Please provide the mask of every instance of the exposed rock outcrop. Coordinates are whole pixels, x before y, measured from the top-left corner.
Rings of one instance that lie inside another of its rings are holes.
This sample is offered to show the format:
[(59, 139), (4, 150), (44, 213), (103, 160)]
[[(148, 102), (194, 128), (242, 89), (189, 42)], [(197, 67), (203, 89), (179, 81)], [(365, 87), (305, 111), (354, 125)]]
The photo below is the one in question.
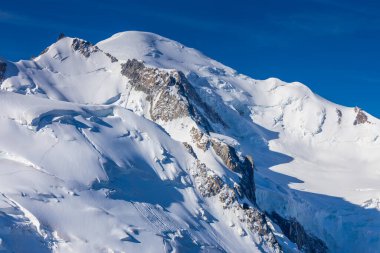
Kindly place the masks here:
[(1, 85), (3, 81), (4, 81), (6, 69), (7, 68), (7, 64), (4, 62), (0, 60), (0, 83)]
[(189, 154), (190, 154), (195, 158), (197, 159), (197, 156), (194, 151), (192, 147), (189, 143), (185, 142), (183, 142), (183, 143)]
[(253, 160), (250, 156), (239, 158), (235, 149), (229, 145), (224, 143), (221, 141), (212, 138), (207, 134), (198, 129), (193, 127), (190, 132), (193, 141), (197, 147), (204, 151), (205, 151), (211, 146), (216, 154), (219, 156), (228, 169), (241, 175), (240, 187), (241, 193), (240, 195), (245, 195), (252, 203), (256, 202), (255, 194), (254, 173), (254, 164)]
[(220, 201), (224, 209), (227, 209), (235, 213), (241, 222), (247, 226), (245, 228), (258, 235), (260, 242), (258, 243), (265, 245), (274, 252), (278, 253), (282, 252), (282, 250), (269, 226), (265, 217), (265, 214), (255, 207), (246, 206), (242, 204), (243, 198), (239, 196), (239, 186), (235, 185), (233, 189), (229, 186), (218, 176), (204, 164), (197, 160), (195, 166), (190, 171), (191, 176), (194, 178), (195, 186), (203, 197), (217, 197)]
[(235, 149), (227, 144), (224, 143), (218, 140), (212, 139), (211, 141), (211, 145), (216, 154), (221, 158), (224, 163), (230, 170), (241, 174), (241, 180), (240, 185), (243, 192), (246, 197), (254, 203), (256, 202), (255, 195), (254, 172), (254, 166), (252, 157), (242, 157), (242, 162), (240, 159)]
[(342, 118), (343, 115), (341, 110), (337, 109), (336, 108), (336, 112), (338, 117), (338, 124), (341, 124)]
[(154, 121), (158, 120), (169, 121), (179, 118), (189, 116), (198, 124), (207, 130), (211, 130), (211, 123), (226, 125), (215, 111), (202, 101), (198, 94), (190, 84), (182, 72), (175, 70), (162, 70), (155, 68), (146, 67), (143, 62), (133, 59), (122, 64), (121, 74), (129, 78), (129, 82), (132, 87), (147, 94), (147, 99), (150, 103), (150, 116)]
[(210, 137), (205, 133), (204, 133), (200, 130), (194, 127), (190, 130), (190, 133), (193, 141), (196, 145), (199, 148), (204, 151), (206, 151), (208, 148), (210, 142), (209, 139)]
[[(203, 197), (218, 199), (223, 208), (235, 213), (241, 223), (245, 225), (244, 229), (258, 235), (261, 244), (275, 252), (283, 252), (267, 222), (265, 214), (256, 207), (254, 176), (254, 163), (252, 158), (239, 155), (235, 148), (217, 139), (212, 138), (209, 134), (213, 129), (212, 125), (217, 124), (227, 127), (218, 114), (204, 102), (182, 72), (175, 70), (164, 70), (145, 66), (143, 62), (133, 59), (121, 64), (121, 74), (129, 78), (129, 84), (134, 90), (146, 93), (146, 99), (149, 103), (149, 115), (153, 121), (160, 121), (168, 122), (179, 118), (190, 117), (195, 121), (198, 127), (192, 127), (190, 131), (192, 143), (183, 143), (189, 153), (196, 159), (196, 163), (189, 173), (193, 177), (196, 188)], [(199, 161), (192, 145), (205, 152), (211, 147), (228, 169), (241, 175), (240, 181), (231, 186), (203, 163)]]
[(371, 123), (368, 120), (368, 116), (363, 112), (361, 108), (355, 107), (354, 109), (357, 114), (355, 120), (353, 124), (355, 125), (367, 123)]
[(87, 58), (89, 58), (91, 54), (98, 52), (102, 52), (103, 53), (110, 59), (111, 63), (118, 62), (118, 59), (112, 55), (99, 49), (96, 45), (94, 45), (90, 42), (75, 38), (74, 37), (72, 44), (72, 49), (79, 52), (84, 56)]
[(96, 46), (95, 46), (91, 43), (90, 42), (75, 38), (74, 37), (72, 44), (72, 49), (79, 52), (84, 56), (87, 58), (93, 53), (100, 51), (100, 49)]
[(294, 218), (288, 219), (283, 218), (275, 212), (272, 212), (270, 215), (274, 222), (279, 225), (281, 229), (285, 236), (286, 236), (292, 241), (297, 244), (298, 248), (305, 253), (327, 253), (328, 249), (324, 242), (318, 238), (306, 232), (302, 225)]
[(117, 62), (118, 62), (118, 59), (110, 54), (105, 52), (105, 55), (110, 58), (110, 59), (112, 63)]

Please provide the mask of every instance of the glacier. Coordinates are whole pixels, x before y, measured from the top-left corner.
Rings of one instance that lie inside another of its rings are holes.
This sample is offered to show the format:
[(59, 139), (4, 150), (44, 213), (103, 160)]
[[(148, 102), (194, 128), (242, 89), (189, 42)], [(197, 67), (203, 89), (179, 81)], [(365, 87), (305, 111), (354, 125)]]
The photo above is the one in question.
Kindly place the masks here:
[(377, 252), (380, 247), (380, 139), (379, 120), (359, 108), (345, 107), (326, 100), (315, 94), (306, 86), (298, 82), (286, 83), (278, 79), (257, 80), (241, 74), (193, 49), (153, 33), (129, 31), (120, 33), (94, 44), (78, 38), (62, 37), (34, 59), (15, 62), (0, 59), (0, 223), (0, 252), (369, 252)]

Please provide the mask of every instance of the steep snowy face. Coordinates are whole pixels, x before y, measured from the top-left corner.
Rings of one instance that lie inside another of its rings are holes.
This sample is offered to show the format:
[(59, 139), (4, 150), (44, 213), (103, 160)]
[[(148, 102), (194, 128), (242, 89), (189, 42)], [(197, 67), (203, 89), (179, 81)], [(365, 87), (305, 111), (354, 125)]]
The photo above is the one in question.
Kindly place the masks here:
[[(324, 130), (322, 135), (326, 138), (338, 135), (335, 139), (342, 141), (354, 140), (359, 136), (371, 140), (379, 131), (375, 124), (379, 121), (357, 108), (348, 108), (334, 104), (319, 97), (304, 85), (298, 82), (286, 83), (274, 78), (263, 80), (255, 80), (243, 75), (239, 74), (234, 70), (223, 65), (205, 56), (197, 50), (186, 47), (181, 44), (155, 34), (140, 32), (125, 32), (116, 34), (110, 38), (98, 43), (97, 46), (121, 60), (136, 59), (143, 61), (147, 65), (168, 69), (175, 69), (185, 73), (190, 82), (199, 90), (200, 95), (217, 97), (222, 97), (221, 101), (244, 116), (249, 116), (256, 122), (268, 128), (279, 131), (283, 129), (300, 137), (318, 135)], [(355, 127), (361, 125), (368, 126), (363, 128)], [(351, 136), (355, 133), (355, 137)]]
[(7, 252), (19, 251), (50, 252), (126, 252), (130, 251), (163, 252), (281, 252), (285, 249), (297, 251), (294, 247), (255, 205), (253, 174), (254, 165), (252, 159), (241, 154), (219, 136), (211, 136), (210, 129), (223, 123), (216, 113), (203, 102), (182, 72), (148, 67), (136, 60), (122, 61), (88, 42), (79, 39), (62, 38), (33, 60), (14, 63), (4, 61), (2, 65), (1, 120), (0, 162), (2, 170), (0, 231), (1, 249)]
[[(358, 108), (347, 108), (324, 100), (300, 83), (285, 83), (278, 79), (254, 80), (205, 56), (198, 51), (158, 35), (142, 32), (122, 32), (94, 45), (78, 38), (62, 38), (31, 61), (11, 62), (0, 60), (0, 74), (2, 114), (0, 161), (4, 166), (3, 209), (0, 221), (7, 228), (0, 232), (4, 249), (17, 250), (14, 240), (27, 230), (26, 242), (35, 244), (40, 250), (63, 252), (141, 251), (218, 252), (296, 252), (300, 249), (305, 252), (375, 252), (380, 246), (379, 166), (380, 136), (379, 120)], [(22, 224), (26, 229), (14, 229), (7, 233), (13, 224)], [(33, 182), (26, 180), (29, 172)]]
[[(204, 101), (220, 115), (228, 127), (222, 131), (236, 137), (243, 137), (251, 135), (252, 129), (251, 124), (246, 125), (244, 121), (249, 121), (279, 134), (279, 138), (272, 140), (273, 134), (263, 131), (259, 134), (268, 142), (271, 150), (278, 151), (291, 156), (295, 161), (300, 158), (316, 165), (302, 176), (321, 177), (320, 181), (332, 180), (328, 184), (308, 185), (308, 189), (313, 191), (346, 198), (355, 203), (362, 204), (369, 195), (359, 193), (354, 189), (365, 188), (362, 184), (353, 184), (352, 175), (358, 166), (367, 173), (356, 173), (356, 179), (363, 176), (363, 184), (370, 184), (366, 187), (377, 189), (376, 183), (378, 178), (377, 165), (379, 161), (377, 154), (380, 143), (379, 136), (380, 132), (379, 120), (375, 118), (358, 108), (349, 108), (338, 105), (325, 100), (316, 95), (301, 83), (286, 83), (274, 78), (263, 80), (255, 80), (241, 74), (213, 60), (206, 57), (196, 50), (188, 48), (178, 43), (154, 34), (135, 32), (126, 32), (117, 34), (108, 39), (98, 43), (98, 47), (122, 60), (135, 58), (143, 61), (149, 65), (182, 71)], [(343, 187), (337, 190), (335, 186), (335, 178), (328, 175), (338, 170), (320, 169), (320, 165), (325, 163), (335, 167), (341, 167), (340, 181)], [(313, 178), (304, 179), (300, 176), (305, 170), (297, 166), (285, 166), (289, 168), (300, 168), (291, 174), (306, 183)]]
[(0, 154), (1, 176), (0, 180), (1, 202), (0, 231), (1, 249), (7, 252), (124, 252), (133, 251), (156, 252), (200, 252), (232, 252), (236, 250), (247, 252), (281, 252), (273, 233), (263, 214), (252, 205), (242, 208), (232, 178), (226, 182), (197, 158), (190, 147), (174, 140), (158, 125), (119, 106), (103, 106), (83, 105), (1, 91), (0, 96), (1, 111)]
[(100, 104), (112, 103), (116, 98), (114, 96), (119, 93), (121, 80), (121, 76), (113, 73), (120, 73), (120, 64), (118, 64), (116, 59), (104, 53), (98, 48), (87, 42), (79, 39), (64, 38), (46, 49), (37, 58), (32, 61), (21, 61), (16, 64), (13, 72), (3, 83), (2, 88), (8, 90), (26, 94), (31, 93), (57, 100), (66, 101), (71, 101), (79, 103)]
[[(122, 60), (134, 58), (144, 61), (148, 65), (183, 71), (202, 99), (222, 117), (227, 126), (222, 132), (238, 141), (240, 150), (246, 154), (253, 154), (258, 172), (256, 177), (258, 202), (260, 206), (269, 212), (275, 211), (288, 218), (295, 218), (304, 225), (306, 229), (325, 241), (332, 252), (353, 252), (362, 251), (365, 247), (369, 253), (378, 248), (380, 243), (378, 239), (379, 229), (378, 199), (380, 194), (378, 183), (380, 179), (379, 174), (380, 131), (379, 120), (358, 108), (349, 108), (332, 103), (316, 95), (301, 83), (285, 83), (277, 79), (255, 80), (241, 74), (203, 55), (202, 53), (160, 36), (148, 33), (128, 32), (115, 35), (97, 44), (101, 48)], [(376, 226), (368, 225), (368, 216)]]

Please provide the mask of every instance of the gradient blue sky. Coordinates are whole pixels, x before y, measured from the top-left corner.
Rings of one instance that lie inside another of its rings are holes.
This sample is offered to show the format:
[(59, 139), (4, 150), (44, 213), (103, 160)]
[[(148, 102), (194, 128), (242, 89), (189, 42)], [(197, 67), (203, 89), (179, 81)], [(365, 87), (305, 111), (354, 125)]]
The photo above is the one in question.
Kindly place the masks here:
[(12, 60), (25, 59), (38, 54), (47, 46), (54, 42), (60, 31), (71, 37), (80, 37), (95, 43), (117, 32), (128, 30), (140, 30), (154, 32), (200, 50), (209, 56), (254, 78), (263, 79), (270, 77), (277, 77), (286, 81), (299, 81), (305, 83), (316, 93), (328, 99), (343, 105), (360, 107), (380, 118), (380, 1), (326, 0), (282, 0), (248, 1), (238, 0), (230, 1), (194, 0), (190, 1), (106, 0), (79, 1), (71, 0), (14, 0), (0, 2), (0, 56)]

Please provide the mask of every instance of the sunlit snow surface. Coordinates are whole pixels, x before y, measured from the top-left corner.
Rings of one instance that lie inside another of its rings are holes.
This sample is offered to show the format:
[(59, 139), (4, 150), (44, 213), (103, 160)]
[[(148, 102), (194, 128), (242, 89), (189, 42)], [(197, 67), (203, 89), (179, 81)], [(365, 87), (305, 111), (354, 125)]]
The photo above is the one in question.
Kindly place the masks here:
[[(114, 63), (101, 51), (92, 53), (88, 58), (72, 50), (72, 38), (65, 38), (50, 46), (47, 52), (32, 61), (7, 62), (7, 71), (0, 91), (0, 252), (137, 252), (254, 252), (267, 250), (256, 246), (254, 235), (241, 236), (241, 229), (237, 217), (225, 211), (213, 201), (202, 198), (194, 188), (188, 171), (194, 164), (194, 158), (187, 153), (182, 141), (191, 142), (190, 136), (184, 136), (180, 126), (193, 124), (186, 117), (175, 122), (157, 124), (147, 119), (145, 96), (127, 87), (128, 79), (120, 74), (122, 62), (133, 58), (144, 61), (149, 66), (183, 71), (202, 99), (212, 107), (227, 124), (227, 128), (216, 128), (215, 136), (236, 147), (244, 154), (253, 155), (256, 165), (256, 195), (259, 206), (268, 212), (275, 211), (286, 217), (294, 217), (309, 231), (327, 243), (331, 252), (376, 252), (380, 247), (380, 121), (370, 115), (364, 124), (354, 124), (359, 110), (334, 104), (321, 98), (300, 83), (285, 83), (277, 79), (254, 80), (207, 57), (195, 50), (154, 34), (138, 32), (124, 32), (96, 44), (101, 49), (120, 60)], [(211, 150), (204, 153), (195, 150), (200, 159), (221, 176), (228, 175)]]

